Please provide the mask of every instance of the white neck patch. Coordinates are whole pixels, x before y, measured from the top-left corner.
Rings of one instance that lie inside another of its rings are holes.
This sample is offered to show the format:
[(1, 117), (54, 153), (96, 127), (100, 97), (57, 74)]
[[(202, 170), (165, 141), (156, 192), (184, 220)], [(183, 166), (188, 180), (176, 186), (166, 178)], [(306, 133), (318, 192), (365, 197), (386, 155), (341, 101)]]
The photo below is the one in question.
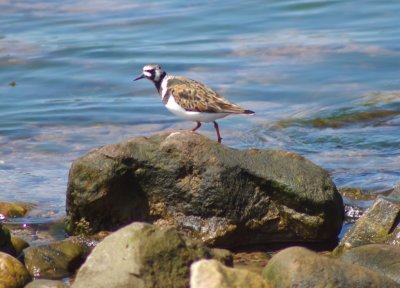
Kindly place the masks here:
[(167, 75), (163, 80), (161, 84), (160, 95), (163, 100), (166, 95), (168, 90), (167, 87), (169, 77)]
[(157, 69), (155, 71), (154, 81), (158, 82), (160, 79), (161, 74), (161, 70)]

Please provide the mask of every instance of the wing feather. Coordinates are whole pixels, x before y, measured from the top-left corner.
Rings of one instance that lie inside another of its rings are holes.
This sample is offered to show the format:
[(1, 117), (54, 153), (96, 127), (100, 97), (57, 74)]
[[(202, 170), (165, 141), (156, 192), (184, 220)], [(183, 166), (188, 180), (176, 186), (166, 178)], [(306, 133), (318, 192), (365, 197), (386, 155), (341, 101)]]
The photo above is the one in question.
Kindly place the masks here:
[(182, 77), (173, 77), (168, 80), (168, 92), (175, 96), (174, 97), (176, 102), (187, 111), (192, 111), (214, 113), (219, 113), (248, 114), (249, 110), (244, 109), (238, 105), (232, 103), (207, 86), (197, 81)]

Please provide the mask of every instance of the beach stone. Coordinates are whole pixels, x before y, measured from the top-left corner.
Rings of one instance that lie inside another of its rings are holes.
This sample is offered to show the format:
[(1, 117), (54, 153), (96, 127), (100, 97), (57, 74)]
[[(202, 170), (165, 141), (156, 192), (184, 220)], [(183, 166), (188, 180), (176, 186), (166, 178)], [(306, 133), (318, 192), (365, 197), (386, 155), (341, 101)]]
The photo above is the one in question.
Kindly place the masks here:
[(390, 245), (380, 244), (371, 244), (354, 248), (342, 255), (340, 259), (346, 262), (359, 265), (369, 269), (380, 273), (390, 278), (400, 284), (400, 247)]
[(23, 217), (28, 211), (32, 209), (33, 205), (32, 204), (24, 203), (18, 203), (4, 202), (0, 202), (0, 214), (7, 218), (18, 217)]
[(292, 247), (283, 250), (273, 256), (264, 269), (262, 273), (265, 280), (273, 287), (335, 287), (340, 288), (355, 287), (400, 287), (400, 285), (395, 282), (391, 279), (381, 274), (360, 266), (340, 261), (326, 256), (322, 256), (305, 248), (299, 247)]
[(329, 173), (301, 156), (287, 151), (279, 151), (250, 149), (242, 151), (226, 147), (199, 134), (187, 131), (172, 133), (161, 133), (148, 138), (142, 137), (132, 138), (121, 143), (94, 149), (84, 156), (74, 161), (70, 169), (67, 193), (67, 232), (78, 235), (82, 230), (91, 233), (101, 230), (114, 230), (133, 221), (143, 221), (162, 226), (173, 226), (190, 236), (201, 240), (208, 245), (225, 248), (258, 244), (281, 242), (321, 242), (336, 241), (341, 228), (344, 212), (342, 199), (330, 177)]
[(55, 280), (41, 279), (37, 279), (27, 284), (24, 288), (67, 288), (68, 286), (61, 281)]
[(397, 184), (393, 190), (386, 198), (392, 200), (394, 202), (400, 202), (400, 184)]
[(227, 267), (215, 260), (201, 260), (191, 264), (190, 283), (190, 288), (240, 288), (244, 287), (261, 288), (272, 288), (259, 274), (246, 270), (231, 268)]
[(339, 189), (338, 188), (339, 193), (344, 197), (350, 200), (351, 201), (365, 201), (374, 200), (377, 198), (378, 194), (368, 193), (370, 194), (363, 193), (362, 189), (357, 187), (344, 187)]
[(234, 257), (233, 253), (226, 249), (216, 248), (212, 248), (210, 252), (211, 253), (211, 257), (216, 260), (227, 266), (232, 267), (233, 265), (233, 257)]
[(353, 248), (369, 244), (388, 244), (400, 246), (400, 224), (398, 220), (400, 216), (400, 203), (388, 197), (378, 197), (375, 201), (372, 206), (367, 209), (361, 217), (357, 220), (352, 228), (347, 232), (333, 252), (334, 256), (339, 256)]
[(29, 274), (24, 265), (18, 260), (12, 256), (6, 253), (0, 252), (0, 287), (5, 288), (16, 288), (23, 287), (30, 279)]
[(156, 287), (160, 288), (167, 287), (189, 287), (189, 268), (191, 263), (203, 258), (211, 258), (211, 251), (200, 242), (186, 238), (173, 228), (162, 228), (149, 224), (136, 222), (114, 232), (97, 245), (79, 270), (73, 283), (72, 288), (101, 287), (111, 288), (116, 287)]
[(92, 241), (77, 237), (71, 237), (61, 241), (45, 245), (28, 247), (24, 251), (24, 262), (31, 276), (37, 278), (60, 279), (72, 275), (79, 267), (95, 245)]
[(11, 255), (16, 256), (16, 251), (11, 241), (11, 238), (10, 231), (0, 223), (0, 251), (3, 252), (7, 253)]
[(244, 269), (249, 270), (258, 274), (262, 274), (261, 273), (263, 269), (271, 258), (271, 252), (261, 251), (239, 251), (234, 253), (233, 260), (233, 267), (241, 269)]
[(15, 255), (18, 256), (25, 248), (29, 247), (29, 243), (26, 241), (18, 237), (11, 235), (11, 239), (10, 239), (13, 246), (15, 250)]

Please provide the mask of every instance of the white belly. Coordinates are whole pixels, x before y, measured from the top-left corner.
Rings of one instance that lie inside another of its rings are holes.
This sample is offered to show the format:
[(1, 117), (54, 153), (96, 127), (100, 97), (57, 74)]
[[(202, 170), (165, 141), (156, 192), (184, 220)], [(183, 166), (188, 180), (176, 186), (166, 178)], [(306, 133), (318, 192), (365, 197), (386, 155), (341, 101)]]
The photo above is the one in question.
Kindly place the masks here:
[(172, 96), (171, 96), (165, 106), (169, 111), (177, 116), (188, 120), (202, 122), (211, 122), (224, 117), (228, 116), (230, 113), (209, 113), (203, 112), (187, 111), (178, 105)]

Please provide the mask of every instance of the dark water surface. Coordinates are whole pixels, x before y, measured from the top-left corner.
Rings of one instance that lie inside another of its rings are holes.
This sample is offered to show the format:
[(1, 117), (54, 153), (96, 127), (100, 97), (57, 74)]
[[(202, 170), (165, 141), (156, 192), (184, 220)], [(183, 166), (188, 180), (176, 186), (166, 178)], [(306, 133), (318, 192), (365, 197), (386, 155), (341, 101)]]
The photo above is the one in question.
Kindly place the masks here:
[[(163, 107), (153, 86), (148, 81), (132, 82), (146, 63), (160, 63), (169, 73), (187, 76), (206, 83), (231, 100), (257, 112), (253, 117), (229, 117), (219, 121), (225, 145), (237, 148), (285, 149), (299, 153), (330, 171), (338, 187), (359, 187), (368, 193), (389, 190), (400, 181), (400, 29), (399, 21), (400, 2), (394, 1), (134, 1), (123, 0), (113, 1), (16, 1), (0, 0), (0, 201), (25, 201), (36, 204), (37, 208), (24, 219), (14, 219), (15, 223), (44, 223), (56, 221), (64, 216), (67, 175), (71, 161), (94, 147), (119, 141), (135, 135), (147, 135), (164, 130), (190, 129), (193, 123), (176, 118)], [(199, 132), (216, 139), (212, 125), (203, 125)]]

